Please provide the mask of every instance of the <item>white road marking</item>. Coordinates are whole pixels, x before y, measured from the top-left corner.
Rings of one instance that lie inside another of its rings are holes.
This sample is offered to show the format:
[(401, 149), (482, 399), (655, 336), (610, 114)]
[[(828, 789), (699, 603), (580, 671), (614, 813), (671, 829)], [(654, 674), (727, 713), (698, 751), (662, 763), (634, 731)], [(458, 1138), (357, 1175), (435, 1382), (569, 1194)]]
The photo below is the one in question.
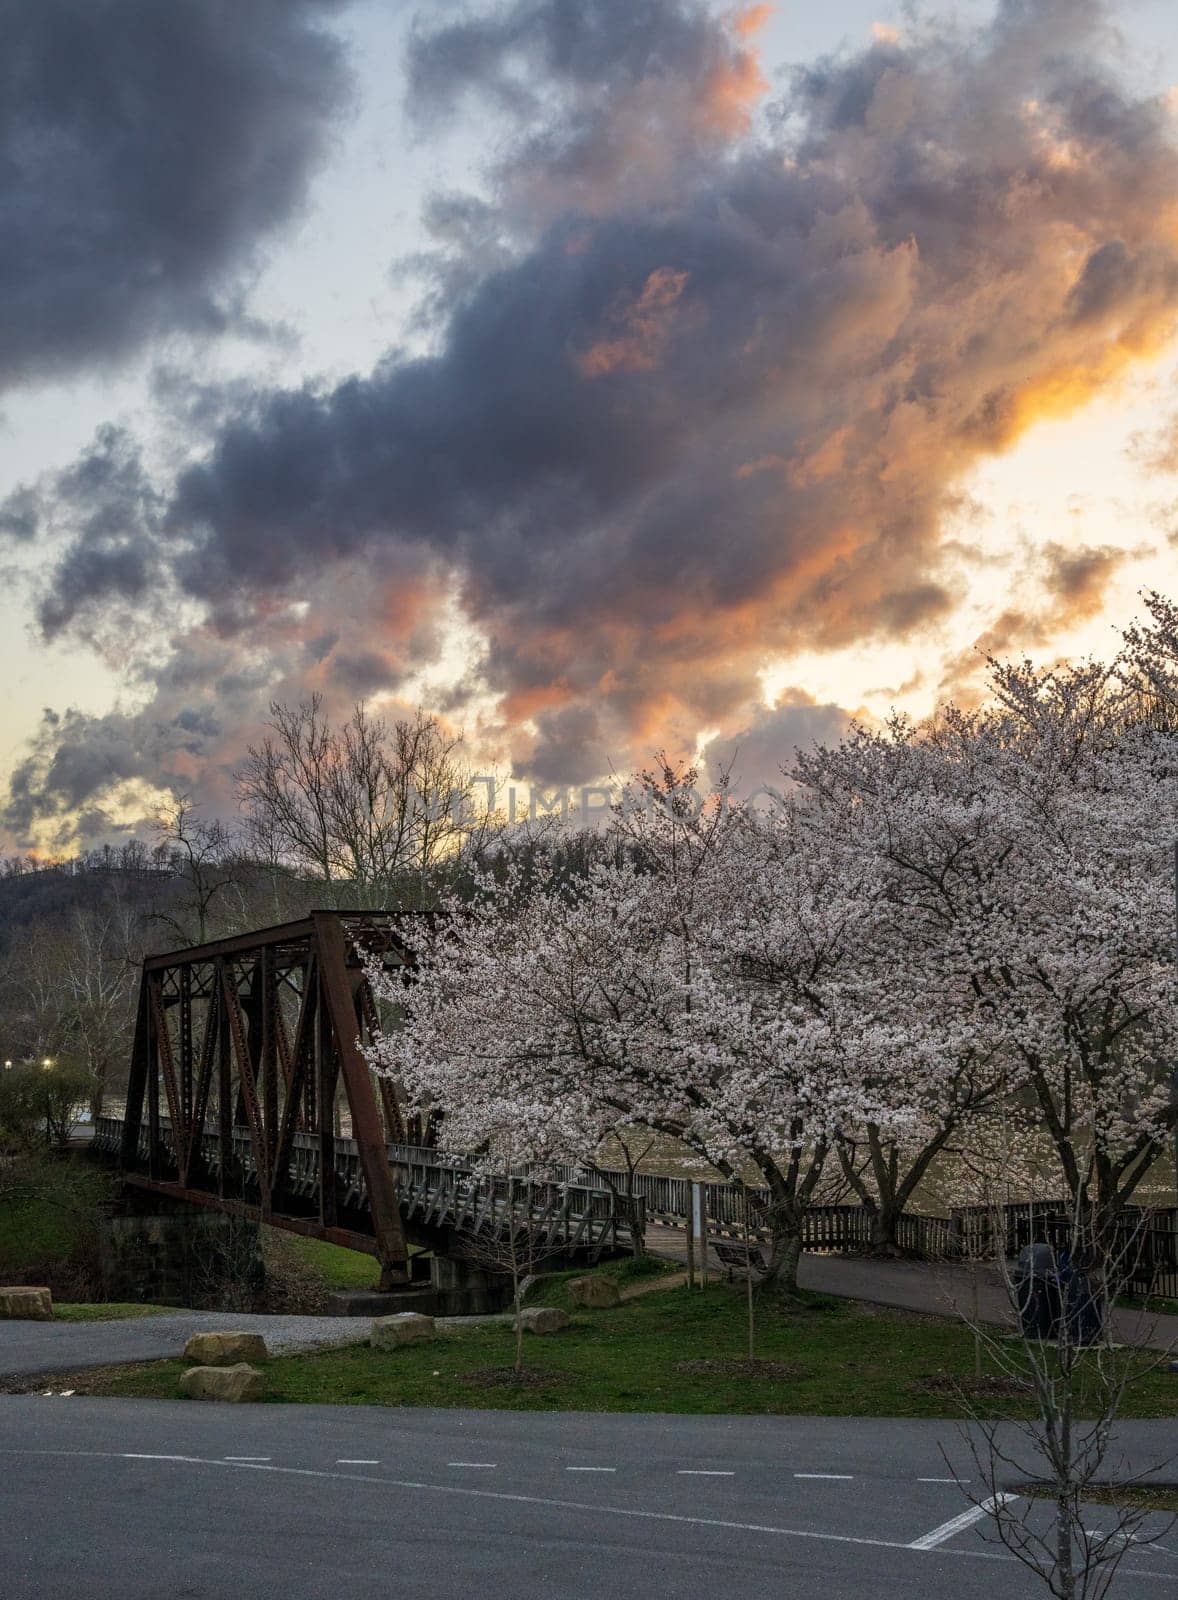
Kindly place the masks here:
[(700, 1469), (678, 1469), (677, 1475), (710, 1476), (735, 1476), (734, 1471), (730, 1470)]
[(853, 1481), (853, 1475), (825, 1473), (812, 1473), (796, 1472), (793, 1476), (798, 1479), (816, 1479), (840, 1481)]
[(1019, 1498), (1011, 1494), (998, 1494), (943, 1523), (909, 1544), (908, 1548), (920, 1550), (931, 1550), (994, 1512), (997, 1507)]
[(966, 1484), (972, 1480), (947, 1477), (920, 1477), (916, 1481), (923, 1483)]
[(273, 1459), (268, 1456), (246, 1455), (224, 1456), (225, 1460), (230, 1462), (253, 1463), (267, 1463)]
[(569, 1472), (596, 1473), (615, 1473), (617, 1469), (611, 1466), (566, 1466), (565, 1470)]
[(360, 1465), (373, 1466), (380, 1465), (379, 1459), (373, 1458), (340, 1458), (334, 1463), (337, 1465)]
[[(0, 1448), (0, 1457), (18, 1456), (87, 1459), (169, 1460), (204, 1467), (250, 1471), (323, 1480), (347, 1481), (379, 1487), (536, 1506), (587, 1513), (594, 1517), (608, 1516), (762, 1534), (773, 1536), (904, 1551), (921, 1550), (924, 1546), (898, 1541), (734, 1521), (630, 1507), (602, 1505), (505, 1491), (485, 1490), (434, 1483), (271, 1465), (230, 1464), (221, 1459), (186, 1456), (160, 1456), (108, 1451)], [(936, 1547), (935, 1554), (942, 1557), (955, 1557), (1013, 1563), (1017, 1558), (1002, 1551)], [(1121, 1567), (1120, 1575), (1141, 1577), (1175, 1586), (1178, 1580), (1173, 1572)]]
[(451, 1461), (446, 1464), (449, 1468), (494, 1469), (498, 1463), (480, 1462)]

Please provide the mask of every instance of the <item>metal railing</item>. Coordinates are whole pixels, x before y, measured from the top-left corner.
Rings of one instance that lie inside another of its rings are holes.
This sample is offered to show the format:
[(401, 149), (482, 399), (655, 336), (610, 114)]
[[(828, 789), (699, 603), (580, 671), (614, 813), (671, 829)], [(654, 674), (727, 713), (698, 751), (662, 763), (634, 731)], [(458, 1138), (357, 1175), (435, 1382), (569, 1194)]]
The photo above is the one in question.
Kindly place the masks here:
[[(544, 1177), (477, 1177), (468, 1162), (430, 1147), (390, 1144), (387, 1149), (407, 1220), (462, 1229), (492, 1226), (509, 1213), (522, 1218), (526, 1202), (531, 1227), (553, 1242), (564, 1237), (570, 1249), (587, 1248), (591, 1253), (630, 1240), (632, 1229), (645, 1231), (648, 1221), (682, 1227), (691, 1213), (693, 1187), (698, 1188), (709, 1235), (741, 1237), (744, 1231), (746, 1191), (750, 1207), (749, 1234), (762, 1242), (770, 1236), (763, 1219), (769, 1203), (768, 1188), (696, 1181), (691, 1178), (558, 1164), (544, 1168)], [(948, 1216), (906, 1212), (897, 1219), (894, 1242), (904, 1253), (923, 1260), (993, 1259), (999, 1252), (1013, 1257), (1041, 1226), (1058, 1245), (1070, 1239), (1069, 1202), (1059, 1198), (1010, 1203), (1001, 1207), (971, 1206), (954, 1208)], [(1178, 1208), (1127, 1208), (1121, 1217), (1118, 1250), (1129, 1265), (1130, 1292), (1178, 1300)], [(859, 1254), (870, 1250), (875, 1240), (875, 1212), (863, 1205), (818, 1205), (806, 1210), (802, 1248), (816, 1253)], [(288, 1181), (292, 1192), (310, 1198), (318, 1191), (319, 1137), (297, 1132), (292, 1143)], [(339, 1135), (334, 1139), (336, 1172), (344, 1202), (361, 1208), (367, 1201), (356, 1141)], [(121, 1144), (123, 1119), (103, 1117), (95, 1124), (93, 1148), (117, 1157)], [(247, 1129), (234, 1131), (235, 1170), (253, 1182), (253, 1158)], [(216, 1133), (205, 1133), (201, 1153), (211, 1173), (220, 1171), (220, 1144)], [(170, 1125), (161, 1117), (161, 1138), (169, 1145)], [(140, 1132), (140, 1156), (146, 1161), (147, 1134)]]
[[(516, 1176), (488, 1176), (476, 1173), (468, 1163), (435, 1149), (403, 1144), (386, 1146), (404, 1217), (425, 1227), (448, 1228), (471, 1236), (505, 1235), (508, 1229), (527, 1234), (546, 1248), (587, 1254), (592, 1260), (606, 1249), (628, 1248), (633, 1231), (645, 1233), (645, 1207), (620, 1205), (616, 1196), (603, 1184)], [(285, 1188), (291, 1193), (310, 1200), (319, 1192), (321, 1148), (318, 1135), (295, 1132), (291, 1144)], [(363, 1212), (367, 1207), (366, 1185), (356, 1140), (337, 1135), (332, 1142), (339, 1203)], [(248, 1129), (235, 1129), (232, 1138), (232, 1170), (247, 1199), (258, 1190), (256, 1165)], [(122, 1150), (123, 1119), (103, 1116), (95, 1125), (92, 1150), (116, 1158)], [(205, 1130), (200, 1141), (201, 1166), (214, 1178), (220, 1175), (223, 1156), (218, 1132)], [(169, 1118), (159, 1118), (161, 1147), (172, 1166), (178, 1165)], [(150, 1151), (147, 1125), (140, 1127), (137, 1150), (140, 1163), (146, 1167)]]

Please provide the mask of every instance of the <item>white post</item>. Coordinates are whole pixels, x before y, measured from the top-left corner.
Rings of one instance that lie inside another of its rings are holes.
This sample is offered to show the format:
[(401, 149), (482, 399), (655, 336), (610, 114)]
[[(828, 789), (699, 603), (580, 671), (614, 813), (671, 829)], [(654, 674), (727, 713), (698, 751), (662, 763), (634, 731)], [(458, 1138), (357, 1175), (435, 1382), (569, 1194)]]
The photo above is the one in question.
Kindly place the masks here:
[(701, 1287), (706, 1286), (708, 1274), (707, 1259), (706, 1211), (703, 1195), (703, 1184), (691, 1182), (691, 1211), (692, 1233), (698, 1243)]

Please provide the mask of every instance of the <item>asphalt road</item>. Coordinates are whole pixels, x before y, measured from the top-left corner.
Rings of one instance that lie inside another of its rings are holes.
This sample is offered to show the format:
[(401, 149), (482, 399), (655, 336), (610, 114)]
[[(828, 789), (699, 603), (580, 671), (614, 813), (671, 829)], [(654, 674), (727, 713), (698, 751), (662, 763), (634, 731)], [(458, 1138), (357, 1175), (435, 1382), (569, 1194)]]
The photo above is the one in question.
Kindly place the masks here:
[[(640, 1416), (217, 1405), (15, 1396), (0, 1398), (0, 1588), (6, 1600), (82, 1595), (88, 1600), (341, 1600), (418, 1600), (602, 1600), (796, 1597), (800, 1600), (877, 1600), (881, 1594), (935, 1600), (1017, 1600), (1047, 1593), (993, 1542), (986, 1519), (947, 1529), (971, 1505), (940, 1452), (946, 1445), (956, 1473), (969, 1477), (972, 1465), (955, 1429), (939, 1423), (817, 1419)], [(1114, 1596), (1178, 1596), (1178, 1536), (1128, 1554)], [(1141, 1463), (1164, 1456), (1172, 1425), (1134, 1424), (1126, 1428), (1127, 1449)]]

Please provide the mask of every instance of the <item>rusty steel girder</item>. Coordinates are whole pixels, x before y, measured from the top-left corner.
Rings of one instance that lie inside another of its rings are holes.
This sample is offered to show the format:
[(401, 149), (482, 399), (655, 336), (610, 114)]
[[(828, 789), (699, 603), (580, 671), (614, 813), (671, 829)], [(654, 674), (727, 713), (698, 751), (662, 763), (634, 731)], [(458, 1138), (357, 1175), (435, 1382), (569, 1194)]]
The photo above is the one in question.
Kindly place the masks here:
[[(387, 915), (316, 910), (301, 920), (152, 957), (144, 960), (122, 1138), (121, 1163), (125, 1177), (138, 1186), (370, 1252), (380, 1261), (382, 1288), (408, 1281), (408, 1250), (387, 1144), (406, 1140), (402, 1113), (392, 1084), (381, 1078), (378, 1092), (360, 1046), (378, 1027), (377, 1010), (365, 973), (365, 954), (377, 955), (386, 965), (408, 967), (412, 958), (393, 936)], [(340, 1190), (335, 1147), (345, 1121), (355, 1141), (364, 1188), (363, 1204)], [(295, 1133), (311, 1135), (318, 1159), (291, 1171)]]

